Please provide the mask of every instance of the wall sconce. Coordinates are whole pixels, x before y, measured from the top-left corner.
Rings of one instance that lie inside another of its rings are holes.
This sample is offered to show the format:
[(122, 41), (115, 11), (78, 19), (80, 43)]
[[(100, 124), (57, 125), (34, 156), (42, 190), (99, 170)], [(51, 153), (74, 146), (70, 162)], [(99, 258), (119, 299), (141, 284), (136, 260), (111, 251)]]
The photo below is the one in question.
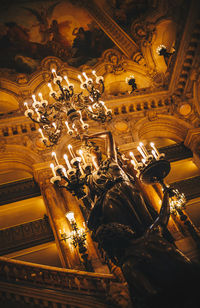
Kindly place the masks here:
[(76, 222), (73, 212), (69, 212), (65, 215), (68, 220), (72, 229), (72, 232), (68, 235), (65, 231), (65, 229), (63, 233), (60, 229), (61, 236), (63, 241), (64, 239), (65, 243), (69, 238), (71, 241), (70, 243), (76, 248), (77, 246), (81, 257), (81, 261), (87, 271), (94, 272), (94, 270), (91, 262), (88, 258), (88, 256), (86, 244), (86, 232), (87, 234), (88, 230), (86, 230), (86, 227), (82, 228), (79, 229)]
[(164, 45), (159, 45), (156, 50), (156, 51), (159, 56), (163, 56), (167, 58), (168, 58), (172, 55), (174, 54), (175, 50), (173, 52), (169, 52), (167, 51), (167, 47)]
[(132, 87), (132, 89), (130, 93), (130, 94), (134, 92), (137, 88), (136, 80), (135, 79), (134, 75), (132, 75), (126, 78), (126, 83)]
[(176, 215), (177, 213), (178, 212), (179, 212), (186, 208), (186, 198), (184, 194), (179, 192), (177, 189), (175, 189), (173, 190), (174, 194), (170, 199), (170, 211), (171, 213)]

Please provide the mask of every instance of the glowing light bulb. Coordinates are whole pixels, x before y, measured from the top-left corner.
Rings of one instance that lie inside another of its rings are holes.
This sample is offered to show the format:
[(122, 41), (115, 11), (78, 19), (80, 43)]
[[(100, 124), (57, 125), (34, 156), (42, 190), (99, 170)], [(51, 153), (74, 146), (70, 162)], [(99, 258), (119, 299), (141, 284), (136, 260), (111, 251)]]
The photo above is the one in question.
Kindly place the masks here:
[(52, 156), (54, 159), (57, 165), (59, 165), (56, 154), (55, 152), (52, 152)]
[(74, 213), (70, 211), (70, 212), (67, 213), (66, 216), (70, 223), (72, 223), (74, 220), (75, 222)]
[(56, 177), (56, 173), (54, 168), (54, 164), (52, 163), (51, 162), (50, 167), (52, 170), (53, 176)]

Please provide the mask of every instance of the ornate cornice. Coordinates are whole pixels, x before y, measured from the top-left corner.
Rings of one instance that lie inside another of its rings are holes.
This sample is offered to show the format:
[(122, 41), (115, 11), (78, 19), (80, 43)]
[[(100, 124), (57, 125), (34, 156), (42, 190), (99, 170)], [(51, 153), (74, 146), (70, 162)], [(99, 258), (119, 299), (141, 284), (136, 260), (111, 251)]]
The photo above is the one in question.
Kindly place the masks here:
[(171, 186), (174, 188), (179, 190), (180, 192), (185, 194), (186, 198), (188, 201), (192, 199), (194, 199), (200, 197), (200, 188), (199, 190), (200, 184), (200, 176), (191, 178), (181, 181), (172, 183)]
[(26, 223), (16, 226), (0, 230), (0, 255), (4, 255), (12, 252), (38, 245), (54, 240), (54, 238), (47, 216), (42, 219), (40, 219)]
[(172, 145), (165, 147), (159, 148), (159, 150), (161, 153), (165, 153), (166, 159), (171, 162), (177, 161), (180, 160), (189, 158), (193, 156), (193, 154), (191, 150), (185, 146), (184, 145), (183, 143), (179, 143), (179, 144)]
[(35, 197), (40, 195), (40, 190), (38, 186), (34, 180), (32, 179), (24, 179), (26, 180), (17, 181), (9, 183), (2, 185), (0, 185), (0, 205), (1, 205), (22, 200), (29, 198)]

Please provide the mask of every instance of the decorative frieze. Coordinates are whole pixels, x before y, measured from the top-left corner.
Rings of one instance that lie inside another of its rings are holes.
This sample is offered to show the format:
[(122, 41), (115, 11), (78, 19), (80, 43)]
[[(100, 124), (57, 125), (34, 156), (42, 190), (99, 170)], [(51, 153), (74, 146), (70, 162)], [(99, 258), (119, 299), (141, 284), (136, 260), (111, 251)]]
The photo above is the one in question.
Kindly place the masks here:
[(35, 197), (40, 195), (40, 191), (39, 187), (33, 179), (31, 178), (32, 179), (27, 179), (15, 182), (7, 183), (3, 185), (0, 185), (0, 205), (7, 204), (13, 202), (19, 201), (25, 199)]
[(187, 201), (200, 197), (200, 188), (199, 190), (200, 184), (200, 176), (196, 176), (198, 177), (195, 177), (187, 179), (177, 182), (172, 183), (173, 188), (177, 189), (183, 193), (185, 194)]
[(16, 251), (27, 248), (44, 243), (49, 241), (53, 241), (54, 237), (50, 226), (48, 220), (47, 215), (42, 219), (40, 219), (19, 225), (13, 227), (7, 228), (0, 230), (0, 255), (4, 255), (14, 251)]

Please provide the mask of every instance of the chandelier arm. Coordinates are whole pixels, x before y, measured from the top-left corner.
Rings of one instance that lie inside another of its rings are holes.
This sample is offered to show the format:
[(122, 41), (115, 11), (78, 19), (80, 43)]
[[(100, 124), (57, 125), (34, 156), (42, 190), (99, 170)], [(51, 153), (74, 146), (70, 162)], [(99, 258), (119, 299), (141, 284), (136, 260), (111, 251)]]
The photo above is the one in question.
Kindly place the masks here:
[(42, 122), (35, 120), (29, 113), (28, 116), (34, 123), (40, 124)]
[(99, 80), (101, 81), (99, 81), (102, 87), (100, 94), (102, 95), (104, 93), (105, 87), (104, 83), (102, 79)]
[(65, 95), (65, 94), (62, 86), (60, 80), (57, 80), (56, 82), (59, 87), (60, 90), (64, 99)]

